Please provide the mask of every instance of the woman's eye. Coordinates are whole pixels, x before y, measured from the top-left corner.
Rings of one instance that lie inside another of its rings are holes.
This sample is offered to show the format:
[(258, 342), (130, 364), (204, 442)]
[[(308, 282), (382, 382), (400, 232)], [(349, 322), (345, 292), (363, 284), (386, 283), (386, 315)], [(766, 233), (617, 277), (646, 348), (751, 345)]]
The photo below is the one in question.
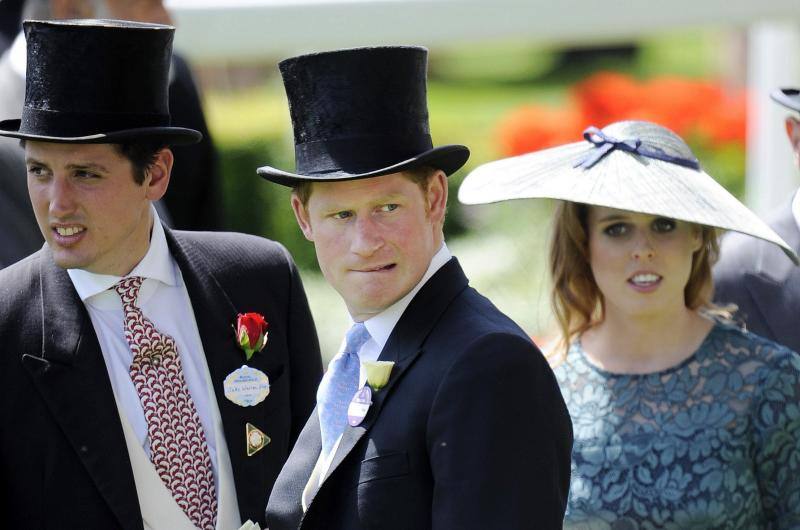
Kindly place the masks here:
[(606, 235), (613, 237), (618, 237), (624, 235), (628, 233), (628, 228), (626, 224), (622, 223), (616, 223), (606, 227), (603, 231)]
[(672, 219), (666, 218), (659, 218), (654, 220), (652, 225), (654, 232), (664, 233), (673, 231), (676, 227), (676, 221)]
[(392, 203), (393, 204), (388, 204), (381, 206), (380, 211), (385, 212), (391, 212), (396, 210), (399, 206), (400, 205), (396, 204)]

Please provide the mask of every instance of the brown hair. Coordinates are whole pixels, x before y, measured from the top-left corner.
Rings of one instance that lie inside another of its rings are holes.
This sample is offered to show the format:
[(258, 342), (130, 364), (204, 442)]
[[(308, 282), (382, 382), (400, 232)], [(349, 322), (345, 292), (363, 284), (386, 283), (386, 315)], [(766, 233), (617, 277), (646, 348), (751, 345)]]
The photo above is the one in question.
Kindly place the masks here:
[(155, 162), (160, 151), (168, 147), (167, 145), (159, 141), (152, 141), (150, 142), (135, 142), (119, 144), (113, 144), (119, 154), (129, 160), (132, 166), (133, 177), (135, 182), (139, 185), (143, 184), (147, 172)]
[[(423, 193), (427, 192), (430, 180), (437, 169), (424, 165), (403, 171), (402, 174), (407, 178), (419, 186)], [(300, 180), (292, 187), (292, 192), (301, 202), (305, 208), (311, 195), (313, 181)]]
[[(561, 334), (560, 341), (552, 353), (558, 353), (563, 361), (570, 343), (577, 336), (603, 320), (605, 307), (603, 296), (596, 283), (590, 266), (588, 238), (588, 218), (589, 206), (585, 204), (563, 201), (556, 208), (550, 246), (550, 270), (553, 287), (551, 297), (552, 308)], [(729, 317), (727, 310), (712, 304), (713, 289), (712, 266), (718, 260), (719, 250), (718, 234), (715, 228), (702, 225), (694, 225), (701, 233), (701, 247), (693, 255), (690, 276), (684, 291), (685, 306), (691, 310), (704, 308), (710, 312)]]

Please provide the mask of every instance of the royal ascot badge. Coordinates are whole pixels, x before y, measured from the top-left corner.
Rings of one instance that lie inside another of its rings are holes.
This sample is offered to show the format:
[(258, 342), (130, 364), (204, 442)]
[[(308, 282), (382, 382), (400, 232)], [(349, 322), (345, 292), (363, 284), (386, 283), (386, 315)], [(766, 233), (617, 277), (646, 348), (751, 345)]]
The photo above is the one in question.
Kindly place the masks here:
[(236, 326), (236, 339), (238, 344), (245, 353), (246, 360), (249, 361), (254, 353), (262, 351), (267, 342), (268, 334), (268, 324), (263, 315), (252, 312), (247, 313), (238, 314)]
[(266, 374), (257, 369), (244, 365), (228, 375), (223, 382), (224, 394), (231, 402), (244, 407), (256, 405), (264, 400), (269, 393), (270, 387), (269, 380)]
[(363, 361), (362, 364), (366, 373), (367, 384), (375, 391), (382, 389), (388, 382), (395, 362), (388, 361)]
[(271, 442), (271, 438), (265, 434), (251, 423), (246, 423), (247, 457), (252, 456), (258, 452)]
[(361, 424), (367, 414), (372, 403), (372, 391), (369, 386), (365, 385), (355, 394), (348, 407), (347, 416), (349, 425), (355, 427)]

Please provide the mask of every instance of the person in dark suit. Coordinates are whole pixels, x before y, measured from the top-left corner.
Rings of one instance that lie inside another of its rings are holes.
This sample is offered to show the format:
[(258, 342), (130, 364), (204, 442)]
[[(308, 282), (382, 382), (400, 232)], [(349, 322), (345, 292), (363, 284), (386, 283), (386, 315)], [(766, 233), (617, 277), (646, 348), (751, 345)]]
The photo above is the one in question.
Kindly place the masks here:
[(468, 285), (467, 277), (444, 243), (442, 230), (447, 200), (447, 177), (466, 162), (470, 151), (460, 144), (433, 148), (429, 132), (425, 81), (428, 51), (414, 47), (380, 47), (336, 51), (291, 58), (280, 64), (294, 126), (297, 168), (295, 174), (266, 166), (257, 170), (266, 180), (293, 187), (291, 203), (302, 233), (314, 244), (322, 273), (344, 300), (353, 323), (319, 386), (316, 411), (311, 415), (274, 487), (266, 510), (269, 530), (310, 529), (552, 529), (561, 528), (569, 482), (572, 435), (570, 420), (550, 367), (527, 335), (510, 319)]
[(0, 521), (8, 528), (237, 528), (246, 518), (263, 524), (267, 495), (311, 410), (322, 369), (317, 338), (299, 275), (286, 249), (274, 242), (249, 235), (174, 231), (162, 225), (152, 204), (168, 189), (173, 158), (169, 146), (197, 141), (198, 131), (170, 126), (166, 94), (173, 28), (155, 24), (85, 20), (56, 22), (25, 22), (30, 67), (22, 119), (0, 121), (0, 134), (25, 142), (29, 195), (46, 244), (41, 250), (0, 272)]
[[(795, 351), (800, 351), (800, 330), (795, 321), (795, 316), (800, 314), (800, 270), (787, 260), (773, 245), (735, 233), (729, 233), (722, 241), (719, 261), (714, 269), (715, 301), (720, 304), (736, 304), (738, 308), (736, 315), (750, 331), (784, 345)], [(793, 199), (782, 206), (767, 220), (769, 224), (791, 247), (794, 251), (800, 253), (800, 194), (796, 193)], [(800, 169), (800, 121), (796, 114), (788, 116), (785, 121), (786, 132), (795, 155), (795, 162)], [(772, 99), (794, 112), (800, 112), (800, 90), (791, 88), (777, 90), (771, 94)]]

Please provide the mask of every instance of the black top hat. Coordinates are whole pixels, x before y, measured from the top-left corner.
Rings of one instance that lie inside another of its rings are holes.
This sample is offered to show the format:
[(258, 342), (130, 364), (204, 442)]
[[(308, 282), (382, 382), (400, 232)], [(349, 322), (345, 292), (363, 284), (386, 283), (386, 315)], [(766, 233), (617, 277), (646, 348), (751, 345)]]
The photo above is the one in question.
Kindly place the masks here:
[(333, 181), (372, 177), (394, 173), (425, 165), (440, 169), (448, 175), (460, 168), (470, 156), (468, 148), (461, 145), (445, 145), (434, 149), (429, 130), (426, 91), (427, 50), (419, 47), (369, 47), (334, 51), (300, 56), (284, 60), (279, 65), (289, 102), (295, 145), (296, 174), (266, 166), (258, 169), (258, 174), (276, 183), (292, 186), (302, 181)]
[(25, 139), (52, 142), (91, 143), (118, 143), (140, 139), (162, 141), (166, 144), (187, 144), (199, 141), (202, 134), (195, 130), (170, 126), (168, 103), (168, 77), (174, 28), (170, 26), (122, 21), (94, 20), (65, 20), (61, 21), (26, 21), (23, 25), (27, 41), (27, 63), (25, 100), (21, 119), (0, 121), (0, 135)]
[(800, 89), (794, 88), (782, 88), (774, 91), (769, 95), (773, 100), (790, 109), (800, 112)]

